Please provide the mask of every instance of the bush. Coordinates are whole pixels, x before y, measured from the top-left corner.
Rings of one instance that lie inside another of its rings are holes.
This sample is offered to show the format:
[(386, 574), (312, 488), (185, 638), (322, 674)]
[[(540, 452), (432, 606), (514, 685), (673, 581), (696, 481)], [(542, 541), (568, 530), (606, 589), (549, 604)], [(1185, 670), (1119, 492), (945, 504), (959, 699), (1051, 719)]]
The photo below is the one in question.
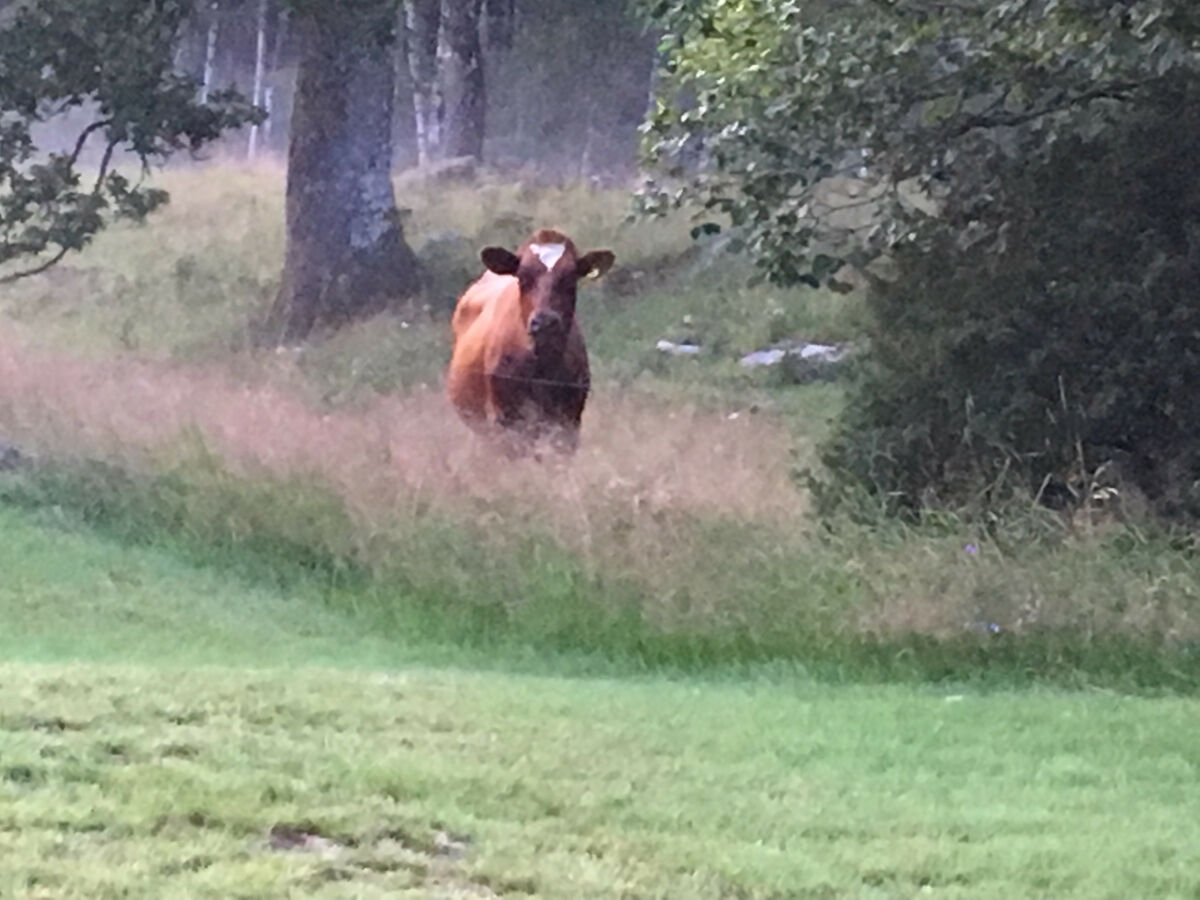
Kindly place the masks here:
[(871, 358), (822, 457), (832, 474), (822, 492), (827, 509), (850, 489), (865, 489), (892, 511), (965, 504), (992, 507), (1022, 493), (1065, 505), (1095, 500), (1106, 486), (1147, 498), (1152, 508), (1171, 519), (1200, 517), (1200, 272), (1200, 182), (1196, 177), (1194, 150), (1200, 140), (1200, 85), (1177, 85), (1136, 111), (1119, 110), (1099, 138), (1062, 141), (1043, 167), (1013, 159), (998, 174), (1004, 207), (994, 211), (1001, 239), (973, 243), (962, 237), (972, 198), (950, 196), (944, 210), (948, 226), (925, 249), (897, 252), (895, 281), (875, 285), (869, 295)]

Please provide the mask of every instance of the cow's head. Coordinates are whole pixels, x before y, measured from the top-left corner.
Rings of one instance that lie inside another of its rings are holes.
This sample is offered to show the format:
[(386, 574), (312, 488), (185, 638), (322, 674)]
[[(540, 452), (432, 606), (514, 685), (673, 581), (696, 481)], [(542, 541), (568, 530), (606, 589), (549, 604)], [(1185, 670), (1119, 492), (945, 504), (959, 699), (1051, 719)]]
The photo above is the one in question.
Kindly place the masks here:
[(537, 231), (516, 253), (500, 247), (487, 247), (481, 253), (482, 262), (492, 273), (516, 276), (520, 289), (521, 315), (536, 349), (550, 351), (561, 350), (573, 324), (578, 280), (585, 277), (601, 277), (612, 265), (615, 258), (610, 250), (599, 250), (580, 255), (572, 241), (560, 232), (549, 230)]

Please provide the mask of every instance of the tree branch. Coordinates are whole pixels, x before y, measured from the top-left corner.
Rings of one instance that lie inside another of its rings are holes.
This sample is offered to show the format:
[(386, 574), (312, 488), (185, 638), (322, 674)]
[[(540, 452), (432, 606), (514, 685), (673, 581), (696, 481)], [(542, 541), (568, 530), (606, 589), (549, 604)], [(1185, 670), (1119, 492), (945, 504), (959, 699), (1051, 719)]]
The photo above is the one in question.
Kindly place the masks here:
[(77, 140), (74, 148), (69, 158), (70, 165), (74, 166), (77, 162), (88, 139), (95, 132), (111, 124), (112, 119), (106, 119), (91, 123), (82, 131)]
[(1130, 82), (1104, 86), (1069, 97), (1062, 98), (1041, 107), (1021, 112), (985, 112), (971, 116), (945, 132), (945, 138), (954, 138), (961, 137), (973, 130), (1000, 127), (1015, 127), (1052, 114), (1088, 104), (1096, 100), (1107, 99), (1126, 101), (1130, 93), (1144, 86), (1147, 82)]
[[(71, 247), (61, 246), (54, 256), (35, 267), (0, 276), (0, 285), (9, 284), (21, 279), (44, 273), (61, 261), (70, 251)], [(107, 175), (118, 142), (110, 141), (102, 158), (98, 174), (92, 190), (92, 196), (98, 195), (102, 189), (104, 180)], [(97, 122), (88, 126), (80, 136), (71, 158), (72, 162), (77, 158), (89, 134), (104, 126), (108, 122)]]
[(110, 141), (106, 148), (92, 192), (93, 196), (99, 194), (104, 180), (107, 175), (113, 154), (117, 145), (117, 141)]
[(0, 277), (0, 285), (9, 284), (23, 278), (34, 276), (43, 273), (54, 266), (64, 258), (69, 251), (69, 247), (61, 247), (59, 251), (50, 259), (39, 265), (33, 268), (12, 273)]

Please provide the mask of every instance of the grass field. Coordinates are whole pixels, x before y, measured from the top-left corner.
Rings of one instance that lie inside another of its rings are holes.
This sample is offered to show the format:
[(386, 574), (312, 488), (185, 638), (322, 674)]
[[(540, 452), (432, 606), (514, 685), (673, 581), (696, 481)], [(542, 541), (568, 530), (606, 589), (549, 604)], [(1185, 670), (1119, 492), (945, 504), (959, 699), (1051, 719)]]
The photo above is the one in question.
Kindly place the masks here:
[[(373, 610), (378, 622), (410, 624), (416, 600), (449, 612), (446, 635), (508, 639), (695, 665), (774, 657), (880, 670), (879, 659), (915, 660), (918, 673), (962, 677), (982, 667), (1074, 684), (1183, 687), (1200, 684), (1200, 558), (1149, 526), (1069, 521), (1033, 510), (1013, 528), (990, 530), (946, 517), (921, 528), (843, 523), (833, 533), (811, 518), (795, 470), (815, 464), (814, 450), (840, 405), (839, 385), (795, 385), (736, 366), (738, 356), (775, 338), (853, 339), (862, 329), (855, 297), (747, 286), (745, 263), (690, 248), (686, 222), (627, 225), (622, 193), (486, 182), (472, 189), (399, 182), (411, 240), (424, 259), (432, 287), (415, 305), (301, 348), (255, 352), (250, 339), (277, 286), (282, 252), (281, 178), (276, 171), (201, 169), (163, 175), (175, 200), (146, 227), (114, 229), (66, 265), (9, 291), (0, 328), (0, 432), (38, 455), (42, 465), (20, 502), (68, 507), (144, 542), (168, 531), (192, 543), (306, 559), (330, 572), (357, 572), (372, 590), (345, 602)], [(589, 246), (614, 246), (622, 267), (609, 288), (591, 288), (580, 300), (596, 369), (596, 388), (585, 419), (583, 451), (569, 468), (495, 467), (469, 438), (440, 394), (454, 287), (477, 270), (476, 247), (498, 239), (514, 243), (532, 223), (561, 225)], [(698, 339), (706, 350), (698, 359), (669, 359), (653, 350), (659, 337)], [(930, 639), (952, 649), (900, 653)]]
[[(778, 338), (855, 339), (863, 316), (856, 298), (746, 286), (744, 265), (688, 246), (686, 223), (626, 225), (620, 193), (487, 182), (469, 190), (400, 182), (409, 237), (427, 266), (429, 289), (415, 304), (298, 349), (255, 350), (251, 338), (277, 287), (282, 251), (281, 177), (271, 170), (195, 170), (162, 175), (174, 202), (146, 228), (114, 228), (83, 255), (0, 296), (0, 436), (19, 445), (27, 461), (0, 477), (0, 898), (235, 897), (1200, 897), (1200, 744), (1195, 740), (1200, 667), (1200, 563), (1194, 541), (1136, 520), (1072, 520), (1037, 510), (990, 530), (948, 514), (919, 524), (815, 520), (798, 478), (842, 403), (839, 385), (788, 385), (776, 374), (741, 370), (737, 356)], [(517, 242), (533, 224), (561, 226), (588, 246), (614, 246), (624, 273), (580, 299), (597, 373), (579, 456), (569, 465), (499, 465), (468, 438), (439, 393), (448, 340), (445, 312), (482, 243)], [(652, 349), (657, 338), (700, 340), (698, 359), (668, 359)]]
[(987, 692), (960, 686), (823, 686), (785, 668), (704, 680), (570, 675), (584, 661), (518, 661), (446, 666), (434, 647), (379, 640), (356, 618), (314, 605), (302, 585), (276, 590), (163, 552), (104, 540), (57, 518), (2, 511), (0, 683), (0, 896), (17, 898), (214, 897), (906, 897), (1194, 897), (1200, 886), (1200, 753), (1195, 738), (1196, 702), (1055, 691)]

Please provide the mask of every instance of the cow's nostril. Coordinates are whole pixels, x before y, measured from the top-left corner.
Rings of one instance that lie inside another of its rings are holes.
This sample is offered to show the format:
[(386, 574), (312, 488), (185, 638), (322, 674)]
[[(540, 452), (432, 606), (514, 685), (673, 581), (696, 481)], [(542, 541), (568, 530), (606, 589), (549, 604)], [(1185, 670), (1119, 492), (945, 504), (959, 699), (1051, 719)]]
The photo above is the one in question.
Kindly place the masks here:
[(535, 334), (545, 330), (559, 327), (561, 323), (560, 317), (552, 313), (536, 313), (530, 320), (528, 329), (531, 334)]

